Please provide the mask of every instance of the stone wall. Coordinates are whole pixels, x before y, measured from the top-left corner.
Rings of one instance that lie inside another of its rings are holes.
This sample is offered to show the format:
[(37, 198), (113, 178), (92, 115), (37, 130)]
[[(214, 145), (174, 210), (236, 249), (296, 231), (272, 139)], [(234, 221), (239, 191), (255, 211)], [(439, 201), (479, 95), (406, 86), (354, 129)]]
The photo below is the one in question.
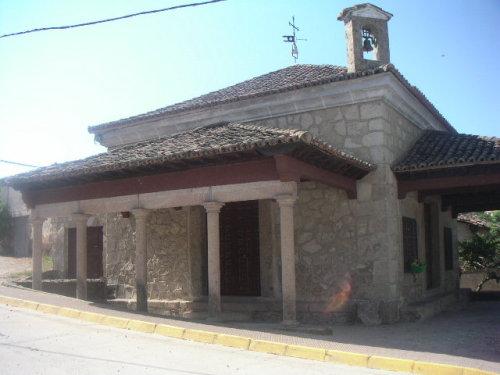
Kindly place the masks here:
[[(191, 278), (191, 270), (192, 260), (188, 251), (189, 247), (188, 235), (190, 211), (190, 208), (172, 209), (153, 210), (147, 220), (147, 233), (148, 299), (183, 299), (192, 295), (193, 285)], [(104, 245), (105, 249), (105, 274), (109, 284), (119, 284), (118, 297), (125, 298), (135, 298), (135, 221), (132, 214), (129, 218), (124, 218), (119, 215), (110, 214), (106, 216)]]
[(397, 197), (397, 182), (390, 168), (393, 162), (402, 156), (423, 132), (382, 100), (369, 102), (268, 119), (259, 123), (271, 127), (304, 129), (320, 139), (377, 165), (377, 169), (358, 182), (358, 200), (348, 200), (344, 193), (322, 185), (310, 183), (300, 185), (296, 216), (298, 264), (298, 286), (299, 298), (316, 303), (318, 309), (327, 302), (334, 300), (340, 288), (352, 288), (350, 300), (382, 301), (376, 309), (387, 312), (385, 319), (394, 320), (401, 300), (402, 268), (401, 231), (401, 214)]
[[(295, 213), (298, 306), (301, 314), (332, 320), (339, 315), (351, 315), (368, 305), (375, 321), (397, 321), (400, 305), (426, 297), (423, 279), (415, 282), (403, 273), (403, 260), (401, 219), (403, 215), (417, 217), (421, 227), (422, 206), (411, 193), (403, 202), (397, 199), (397, 182), (390, 168), (413, 144), (422, 132), (383, 100), (368, 102), (261, 120), (260, 125), (284, 128), (307, 129), (313, 136), (377, 165), (377, 169), (358, 182), (358, 199), (349, 201), (344, 191), (313, 182), (300, 182)], [(206, 294), (206, 254), (205, 215), (203, 207), (186, 207), (179, 209), (154, 210), (148, 220), (148, 295), (150, 299), (195, 299)], [(104, 226), (104, 253), (105, 275), (109, 283), (120, 285), (118, 297), (134, 298), (135, 226), (133, 216), (127, 220), (119, 215), (110, 214), (98, 219)], [(259, 205), (261, 272), (261, 288), (263, 297), (279, 299), (281, 290), (281, 269), (279, 251), (279, 209), (274, 201), (261, 201)], [(453, 290), (456, 271), (441, 274), (443, 290)], [(446, 212), (440, 215), (440, 240), (442, 244), (442, 225), (456, 225)]]
[(66, 264), (66, 260), (65, 256), (67, 243), (66, 238), (66, 224), (67, 220), (57, 219), (52, 218), (45, 221), (43, 227), (43, 235), (42, 239), (43, 249), (43, 255), (51, 257), (53, 262), (53, 268), (60, 272), (61, 276), (65, 276)]

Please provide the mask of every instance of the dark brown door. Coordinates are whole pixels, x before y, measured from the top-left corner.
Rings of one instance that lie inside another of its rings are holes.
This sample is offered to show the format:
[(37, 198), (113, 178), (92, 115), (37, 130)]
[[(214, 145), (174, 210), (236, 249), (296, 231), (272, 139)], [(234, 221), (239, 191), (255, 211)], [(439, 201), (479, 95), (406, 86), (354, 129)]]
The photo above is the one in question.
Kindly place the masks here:
[(259, 246), (259, 228), (258, 201), (245, 201), (243, 202), (226, 203), (223, 207), (220, 214), (220, 254), (221, 276), (221, 295), (246, 296), (260, 296), (260, 269)]
[[(87, 227), (87, 278), (92, 279), (103, 277), (103, 230), (101, 226), (96, 227)], [(68, 278), (76, 278), (76, 228), (68, 228)]]

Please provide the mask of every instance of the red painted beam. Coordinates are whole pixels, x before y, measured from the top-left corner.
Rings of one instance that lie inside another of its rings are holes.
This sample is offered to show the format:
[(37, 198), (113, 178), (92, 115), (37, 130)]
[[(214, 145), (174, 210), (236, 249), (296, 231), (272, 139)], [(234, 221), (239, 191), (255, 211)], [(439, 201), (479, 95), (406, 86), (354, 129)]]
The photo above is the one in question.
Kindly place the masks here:
[(330, 186), (342, 189), (346, 191), (349, 199), (356, 199), (357, 195), (356, 184), (356, 180), (342, 175), (319, 168), (286, 155), (275, 155), (276, 167), (281, 181), (293, 181), (310, 180), (317, 181)]
[(413, 191), (417, 191), (421, 192), (428, 191), (434, 191), (444, 193), (451, 189), (455, 191), (460, 188), (468, 189), (471, 187), (479, 187), (487, 185), (500, 185), (500, 173), (491, 173), (489, 174), (483, 174), (459, 176), (441, 177), (427, 178), (411, 180), (398, 180), (398, 198), (401, 199), (405, 198), (407, 193)]
[(43, 189), (30, 191), (23, 191), (23, 199), (30, 208), (43, 204), (102, 198), (149, 193), (163, 191), (212, 186), (275, 180), (288, 181), (314, 180), (334, 187), (346, 190), (349, 199), (356, 199), (356, 180), (337, 174), (319, 168), (285, 155), (279, 155), (272, 157), (252, 161), (196, 168), (173, 172), (145, 176), (93, 182), (63, 187)]
[(279, 179), (275, 166), (275, 161), (271, 158), (261, 159), (261, 160), (230, 164), (195, 168), (181, 171), (136, 177), (86, 183), (64, 187), (23, 192), (23, 197), (27, 197), (26, 202), (31, 207), (42, 204), (91, 199), (148, 193), (163, 191), (211, 186), (274, 180)]

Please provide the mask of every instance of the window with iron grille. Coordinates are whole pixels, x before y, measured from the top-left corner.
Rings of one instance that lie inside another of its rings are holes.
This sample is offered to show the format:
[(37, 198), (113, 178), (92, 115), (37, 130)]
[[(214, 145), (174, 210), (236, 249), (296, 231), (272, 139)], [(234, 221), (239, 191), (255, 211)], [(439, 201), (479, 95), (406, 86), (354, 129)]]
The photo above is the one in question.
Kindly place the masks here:
[(448, 270), (452, 270), (453, 268), (453, 251), (452, 236), (452, 232), (451, 228), (445, 227), (444, 230), (444, 243), (445, 269)]
[(403, 217), (403, 241), (404, 263), (404, 272), (411, 273), (411, 266), (412, 262), (418, 259), (418, 251), (417, 228), (417, 223), (415, 219), (407, 217)]

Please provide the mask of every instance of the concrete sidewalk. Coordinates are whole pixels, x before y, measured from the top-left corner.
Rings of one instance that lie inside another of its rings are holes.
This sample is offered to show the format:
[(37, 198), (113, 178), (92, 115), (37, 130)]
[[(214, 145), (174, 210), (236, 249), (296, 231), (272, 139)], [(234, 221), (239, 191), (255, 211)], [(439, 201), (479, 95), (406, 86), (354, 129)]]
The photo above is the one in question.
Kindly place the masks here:
[(247, 323), (213, 323), (188, 321), (141, 314), (113, 309), (108, 305), (82, 301), (67, 297), (24, 289), (0, 286), (0, 295), (81, 310), (131, 319), (138, 319), (158, 324), (174, 325), (179, 327), (203, 330), (283, 343), (373, 355), (447, 364), (480, 369), (500, 373), (500, 302), (474, 302), (464, 311), (444, 313), (427, 321), (370, 327), (360, 325), (334, 326), (332, 335), (324, 336), (286, 330), (282, 326), (275, 324)]

